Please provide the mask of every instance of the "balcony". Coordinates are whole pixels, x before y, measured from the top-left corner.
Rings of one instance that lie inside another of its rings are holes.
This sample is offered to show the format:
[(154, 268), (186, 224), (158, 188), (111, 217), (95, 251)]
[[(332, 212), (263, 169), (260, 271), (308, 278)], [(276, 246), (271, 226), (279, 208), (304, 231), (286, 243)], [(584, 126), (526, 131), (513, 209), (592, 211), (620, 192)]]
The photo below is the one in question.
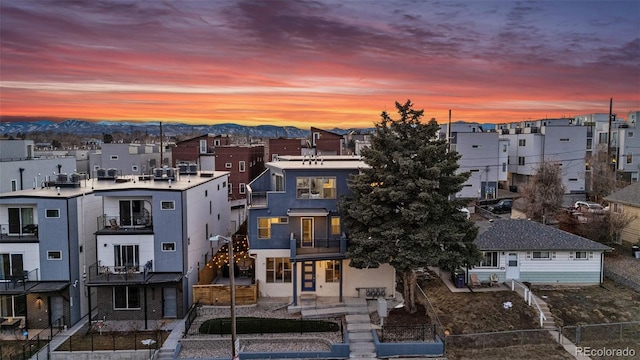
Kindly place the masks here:
[(105, 266), (98, 263), (89, 266), (88, 277), (88, 282), (93, 284), (104, 283), (144, 283), (149, 274), (148, 271), (144, 271), (145, 266), (137, 265), (115, 266)]
[(39, 281), (39, 269), (30, 270), (25, 270), (20, 273), (19, 272), (8, 275), (0, 275), (0, 292), (9, 292), (13, 293), (18, 292), (25, 292), (33, 286)]
[(320, 239), (316, 238), (310, 241), (304, 241), (293, 234), (290, 238), (290, 242), (291, 258), (322, 258), (327, 256), (336, 257), (344, 257), (346, 252), (348, 241), (347, 237), (337, 237), (325, 239)]
[(38, 237), (38, 224), (28, 224), (21, 226), (18, 224), (0, 224), (0, 242), (37, 242), (39, 238)]
[(98, 217), (97, 220), (97, 234), (130, 234), (132, 233), (153, 234), (153, 217), (146, 214), (137, 215), (130, 217), (111, 216), (106, 214)]

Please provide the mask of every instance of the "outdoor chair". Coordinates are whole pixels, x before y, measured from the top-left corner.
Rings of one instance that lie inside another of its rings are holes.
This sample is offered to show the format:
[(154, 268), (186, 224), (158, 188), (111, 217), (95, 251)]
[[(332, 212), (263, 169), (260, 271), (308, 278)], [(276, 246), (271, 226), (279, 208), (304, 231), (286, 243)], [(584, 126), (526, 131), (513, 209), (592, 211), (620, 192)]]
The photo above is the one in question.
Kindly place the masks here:
[(109, 219), (109, 221), (111, 229), (119, 229), (119, 226), (116, 219)]
[(494, 285), (498, 285), (499, 279), (498, 280), (498, 275), (494, 273), (493, 272), (490, 276), (490, 281), (489, 285), (493, 287)]
[(477, 274), (471, 274), (470, 279), (471, 277), (471, 285), (475, 287), (480, 287), (481, 285), (481, 283), (478, 278)]

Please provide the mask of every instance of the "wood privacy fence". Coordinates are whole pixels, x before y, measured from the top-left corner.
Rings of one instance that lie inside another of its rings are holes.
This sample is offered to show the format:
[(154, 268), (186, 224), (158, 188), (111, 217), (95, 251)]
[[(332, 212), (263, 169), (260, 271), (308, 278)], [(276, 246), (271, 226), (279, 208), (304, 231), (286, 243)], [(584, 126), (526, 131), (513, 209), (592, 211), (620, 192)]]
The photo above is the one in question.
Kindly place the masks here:
[[(195, 285), (192, 287), (193, 293), (193, 302), (202, 305), (218, 305), (222, 306), (231, 304), (231, 290), (230, 285), (220, 284), (209, 284), (205, 285)], [(235, 300), (237, 305), (247, 305), (256, 304), (258, 300), (258, 287), (259, 283), (257, 279), (254, 284), (248, 285), (235, 285)]]

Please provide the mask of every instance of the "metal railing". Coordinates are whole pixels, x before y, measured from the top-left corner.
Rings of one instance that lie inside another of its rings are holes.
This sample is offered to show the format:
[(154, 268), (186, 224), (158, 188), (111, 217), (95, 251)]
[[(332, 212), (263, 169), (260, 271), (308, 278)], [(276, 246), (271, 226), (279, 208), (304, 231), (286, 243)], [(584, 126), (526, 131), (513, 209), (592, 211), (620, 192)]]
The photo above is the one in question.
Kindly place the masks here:
[(436, 324), (423, 324), (421, 325), (408, 325), (404, 326), (400, 325), (394, 326), (389, 326), (385, 325), (376, 331), (381, 342), (401, 342), (410, 341), (433, 342), (436, 340)]
[(5, 224), (0, 224), (0, 239), (4, 241), (7, 240), (18, 240), (22, 241), (27, 240), (38, 240), (38, 224), (26, 224), (20, 225), (4, 223)]
[(149, 215), (141, 215), (143, 214), (125, 218), (118, 216), (101, 215), (97, 219), (97, 228), (100, 230), (123, 231), (125, 232), (146, 231), (153, 229), (153, 217)]

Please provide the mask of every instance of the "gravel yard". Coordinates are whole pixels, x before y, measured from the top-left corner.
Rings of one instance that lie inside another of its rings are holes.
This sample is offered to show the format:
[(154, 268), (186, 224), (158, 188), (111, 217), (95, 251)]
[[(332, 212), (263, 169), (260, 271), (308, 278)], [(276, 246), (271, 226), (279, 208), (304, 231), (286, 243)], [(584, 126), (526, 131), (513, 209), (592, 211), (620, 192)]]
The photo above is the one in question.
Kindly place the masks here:
[[(343, 343), (340, 331), (330, 333), (245, 334), (238, 335), (241, 351), (246, 352), (300, 351), (329, 351), (332, 343)], [(205, 320), (215, 318), (230, 317), (230, 309), (226, 307), (217, 307), (205, 306), (199, 309), (197, 317), (185, 337), (181, 340), (182, 348), (178, 356), (181, 359), (192, 359), (216, 357), (231, 357), (231, 341), (230, 336), (206, 335), (197, 333), (200, 326)], [(236, 316), (241, 317), (286, 318), (300, 319), (300, 314), (288, 314), (285, 302), (270, 302), (262, 302), (255, 306), (244, 306), (236, 308)]]

